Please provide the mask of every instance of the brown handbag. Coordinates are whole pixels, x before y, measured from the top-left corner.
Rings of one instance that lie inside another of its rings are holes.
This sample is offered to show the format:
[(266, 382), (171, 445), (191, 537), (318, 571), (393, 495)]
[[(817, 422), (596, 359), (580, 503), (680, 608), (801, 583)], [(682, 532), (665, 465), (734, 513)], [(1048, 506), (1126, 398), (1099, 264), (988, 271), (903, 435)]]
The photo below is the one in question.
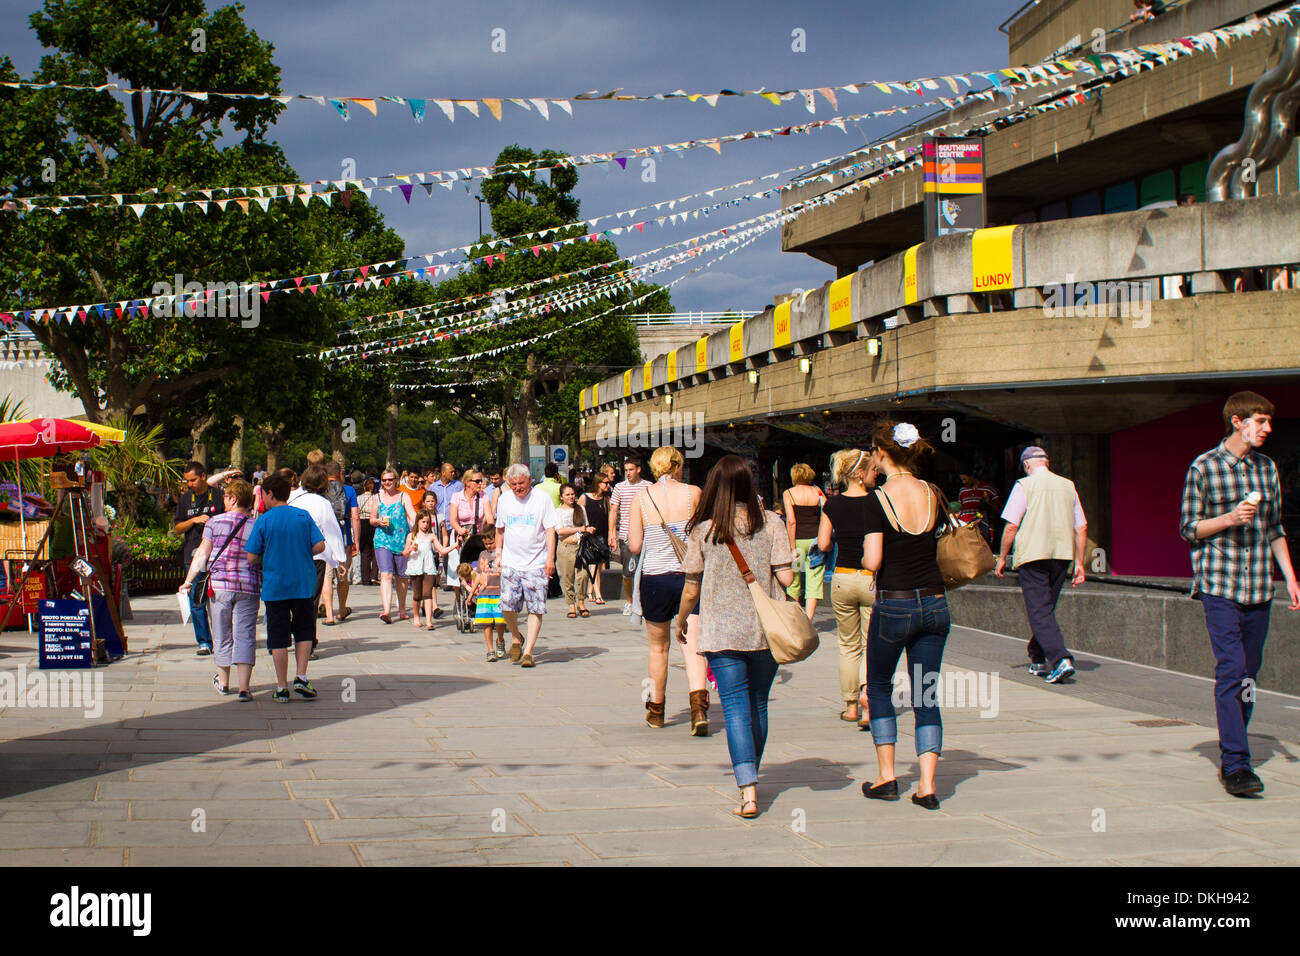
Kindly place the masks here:
[(987, 574), (995, 568), (996, 561), (983, 534), (976, 524), (963, 525), (954, 518), (940, 490), (933, 484), (928, 485), (939, 501), (944, 518), (944, 530), (937, 533), (936, 558), (947, 590), (959, 588)]
[[(684, 561), (687, 549), (687, 544), (674, 530), (668, 527), (663, 518), (662, 513), (648, 493), (642, 495), (641, 499), (649, 499), (659, 517), (659, 523), (668, 536), (671, 546), (679, 565)], [(643, 518), (645, 516), (643, 504), (642, 505)]]
[(773, 658), (779, 664), (799, 662), (810, 656), (819, 647), (819, 637), (813, 624), (800, 604), (788, 599), (774, 600), (757, 581), (734, 542), (728, 542), (728, 547), (748, 587)]
[[(975, 524), (961, 525), (953, 516), (940, 490), (931, 483), (927, 484), (939, 505), (943, 518), (942, 527), (937, 519), (933, 530), (936, 538), (936, 559), (946, 590), (953, 590), (964, 586), (992, 571), (996, 562), (984, 537)], [(881, 488), (876, 494), (882, 495), (893, 517), (893, 523), (901, 531), (907, 533), (900, 523), (887, 494)]]

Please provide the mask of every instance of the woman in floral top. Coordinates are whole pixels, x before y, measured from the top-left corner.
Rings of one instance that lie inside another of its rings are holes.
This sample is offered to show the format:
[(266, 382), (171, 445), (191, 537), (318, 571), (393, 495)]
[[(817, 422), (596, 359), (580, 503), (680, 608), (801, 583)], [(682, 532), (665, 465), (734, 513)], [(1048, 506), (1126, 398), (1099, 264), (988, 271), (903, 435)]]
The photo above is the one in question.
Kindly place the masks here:
[(716, 680), (723, 707), (729, 750), (742, 801), (735, 814), (749, 819), (757, 815), (756, 782), (768, 731), (767, 698), (777, 670), (750, 594), (728, 545), (734, 543), (757, 580), (765, 584), (772, 598), (783, 599), (782, 589), (793, 583), (792, 554), (785, 525), (778, 516), (762, 509), (748, 464), (738, 455), (727, 455), (710, 471), (700, 501), (688, 524), (687, 552), (682, 565), (686, 578), (677, 617), (678, 640), (685, 643), (689, 616), (699, 602), (701, 618), (697, 649), (708, 660)]

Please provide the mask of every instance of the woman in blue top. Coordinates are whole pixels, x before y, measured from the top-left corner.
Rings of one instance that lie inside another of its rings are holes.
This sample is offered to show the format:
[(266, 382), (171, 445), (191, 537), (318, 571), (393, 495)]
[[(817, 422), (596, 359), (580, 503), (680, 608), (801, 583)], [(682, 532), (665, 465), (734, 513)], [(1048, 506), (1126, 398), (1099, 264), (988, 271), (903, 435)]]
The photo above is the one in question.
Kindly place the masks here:
[(396, 472), (388, 469), (381, 474), (381, 490), (370, 500), (370, 523), (374, 529), (374, 547), (376, 562), (380, 573), (381, 621), (391, 625), (390, 604), (396, 578), (397, 608), (401, 621), (410, 618), (404, 609), (407, 585), (407, 576), (405, 551), (407, 535), (414, 524), (415, 512), (409, 497), (398, 489)]

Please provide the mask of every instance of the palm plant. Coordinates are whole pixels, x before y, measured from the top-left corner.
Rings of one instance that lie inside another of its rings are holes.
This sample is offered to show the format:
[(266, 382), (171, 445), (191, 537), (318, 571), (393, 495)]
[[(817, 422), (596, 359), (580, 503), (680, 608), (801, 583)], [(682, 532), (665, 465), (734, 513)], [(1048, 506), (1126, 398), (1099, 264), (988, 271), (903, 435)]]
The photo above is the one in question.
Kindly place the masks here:
[[(25, 493), (36, 493), (42, 491), (44, 482), (40, 461), (30, 459), (17, 462), (0, 458), (0, 482), (17, 482), (21, 476), (21, 485)], [(9, 393), (0, 398), (0, 424), (30, 419), (31, 415), (21, 401), (16, 399)]]
[(123, 416), (103, 423), (126, 433), (121, 443), (106, 443), (91, 451), (93, 466), (104, 473), (106, 484), (115, 494), (120, 516), (135, 524), (138, 518), (141, 502), (146, 495), (148, 486), (171, 487), (180, 481), (182, 460), (166, 458), (164, 453), (165, 441), (161, 424), (147, 429), (128, 417)]

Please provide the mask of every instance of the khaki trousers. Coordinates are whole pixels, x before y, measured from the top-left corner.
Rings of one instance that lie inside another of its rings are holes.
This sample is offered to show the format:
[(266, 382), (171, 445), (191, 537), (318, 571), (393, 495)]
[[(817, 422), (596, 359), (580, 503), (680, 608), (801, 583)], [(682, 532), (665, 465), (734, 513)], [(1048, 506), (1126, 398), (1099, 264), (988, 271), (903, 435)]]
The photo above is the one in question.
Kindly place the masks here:
[(872, 607), (876, 596), (874, 575), (847, 573), (837, 570), (832, 577), (831, 602), (836, 619), (839, 648), (838, 672), (842, 698), (847, 702), (858, 702), (860, 689), (866, 684), (866, 645)]
[(588, 598), (590, 579), (586, 566), (577, 567), (577, 559), (578, 534), (566, 536), (557, 544), (556, 555), (556, 563), (566, 602), (572, 606), (585, 602)]

